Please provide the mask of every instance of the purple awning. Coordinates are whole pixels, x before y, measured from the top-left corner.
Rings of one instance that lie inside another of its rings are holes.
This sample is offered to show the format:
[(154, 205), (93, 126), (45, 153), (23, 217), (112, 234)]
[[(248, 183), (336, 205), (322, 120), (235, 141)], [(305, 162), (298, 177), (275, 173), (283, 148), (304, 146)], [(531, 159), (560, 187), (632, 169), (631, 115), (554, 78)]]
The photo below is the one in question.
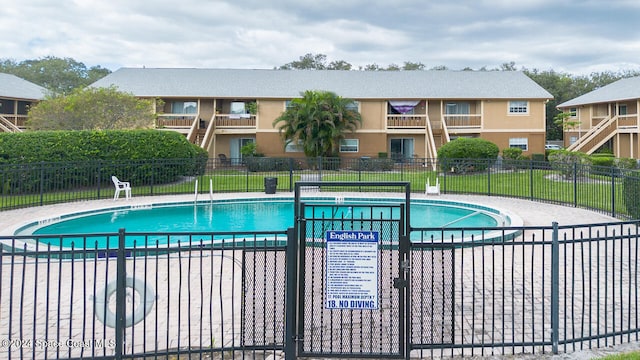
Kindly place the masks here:
[(402, 114), (405, 114), (412, 111), (414, 107), (418, 105), (420, 101), (389, 101), (389, 103), (393, 109), (397, 111)]

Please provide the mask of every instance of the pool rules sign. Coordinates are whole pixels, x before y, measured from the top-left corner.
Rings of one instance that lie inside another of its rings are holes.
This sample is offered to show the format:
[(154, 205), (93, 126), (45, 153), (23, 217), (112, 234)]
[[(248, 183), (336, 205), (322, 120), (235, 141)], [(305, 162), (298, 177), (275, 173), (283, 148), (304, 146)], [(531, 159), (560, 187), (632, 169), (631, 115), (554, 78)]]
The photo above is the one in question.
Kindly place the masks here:
[(378, 309), (378, 253), (379, 231), (341, 231), (331, 230), (326, 232), (327, 251), (326, 256), (326, 299), (325, 308), (332, 309), (352, 309), (357, 310)]

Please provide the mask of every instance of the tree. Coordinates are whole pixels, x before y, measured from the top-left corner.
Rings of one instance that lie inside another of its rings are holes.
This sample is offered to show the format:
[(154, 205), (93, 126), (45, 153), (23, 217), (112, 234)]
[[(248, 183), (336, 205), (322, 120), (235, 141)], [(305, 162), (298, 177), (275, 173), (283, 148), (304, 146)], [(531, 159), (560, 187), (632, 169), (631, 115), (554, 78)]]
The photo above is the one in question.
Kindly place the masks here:
[(339, 60), (335, 61), (331, 61), (327, 67), (328, 70), (351, 70), (353, 66), (349, 63), (343, 60)]
[(118, 91), (115, 87), (107, 88), (88, 88), (75, 90), (71, 95), (51, 95), (30, 109), (26, 126), (33, 130), (86, 130), (133, 129), (150, 128), (154, 125), (155, 115), (153, 109), (154, 100), (141, 100), (132, 95)]
[(323, 54), (316, 54), (308, 53), (300, 57), (298, 61), (293, 61), (284, 65), (280, 66), (279, 69), (284, 70), (293, 70), (291, 69), (305, 70), (309, 69), (322, 70), (326, 69), (326, 64), (327, 56)]
[(110, 73), (110, 70), (97, 66), (88, 68), (82, 63), (70, 58), (60, 58), (48, 56), (44, 58), (19, 62), (7, 59), (0, 61), (0, 72), (12, 74), (41, 86), (57, 94), (69, 94), (75, 90), (89, 85)]
[(405, 61), (403, 66), (402, 70), (408, 71), (413, 70), (423, 70), (425, 69), (425, 65), (423, 63), (419, 62), (418, 63), (408, 62)]
[(274, 126), (278, 127), (281, 136), (286, 144), (293, 142), (301, 144), (305, 155), (309, 157), (335, 157), (338, 153), (340, 141), (344, 139), (346, 133), (355, 131), (362, 122), (361, 116), (353, 106), (354, 100), (343, 98), (330, 91), (314, 91), (308, 90), (303, 93), (301, 98), (293, 99), (283, 114), (274, 121)]

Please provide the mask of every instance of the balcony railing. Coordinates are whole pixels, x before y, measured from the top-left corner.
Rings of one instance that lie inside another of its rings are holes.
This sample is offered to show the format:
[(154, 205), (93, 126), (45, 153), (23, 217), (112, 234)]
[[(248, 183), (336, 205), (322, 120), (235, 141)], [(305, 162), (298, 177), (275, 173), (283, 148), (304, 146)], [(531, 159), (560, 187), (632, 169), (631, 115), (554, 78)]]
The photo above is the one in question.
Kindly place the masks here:
[(256, 116), (252, 114), (216, 114), (215, 117), (215, 124), (216, 128), (233, 128), (256, 127)]
[(480, 128), (482, 123), (482, 116), (479, 114), (444, 114), (443, 117), (448, 128)]
[(182, 115), (160, 115), (157, 120), (158, 128), (190, 128), (195, 120), (195, 115), (188, 116)]
[(387, 115), (387, 128), (426, 128), (426, 123), (427, 115)]
[(26, 125), (27, 115), (6, 114), (0, 114), (3, 117), (12, 124), (21, 129), (25, 129)]
[(633, 127), (637, 128), (638, 126), (638, 115), (636, 114), (631, 114), (627, 115), (619, 115), (618, 118), (618, 127), (633, 128)]

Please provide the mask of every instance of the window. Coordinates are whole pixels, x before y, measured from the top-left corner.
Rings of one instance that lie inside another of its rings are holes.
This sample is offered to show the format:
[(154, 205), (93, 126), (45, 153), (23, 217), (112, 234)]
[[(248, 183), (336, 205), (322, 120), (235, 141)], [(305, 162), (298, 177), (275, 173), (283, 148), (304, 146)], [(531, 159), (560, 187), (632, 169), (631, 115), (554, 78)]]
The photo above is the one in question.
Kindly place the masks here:
[(31, 103), (23, 101), (18, 101), (17, 114), (20, 115), (27, 115)]
[(196, 114), (197, 112), (197, 103), (194, 101), (175, 101), (171, 103), (171, 113), (174, 114)]
[(578, 116), (578, 109), (574, 107), (569, 109), (569, 113), (571, 118), (577, 118)]
[(447, 103), (445, 107), (445, 114), (451, 115), (464, 114), (469, 114), (470, 112), (470, 104), (467, 102), (453, 102), (451, 103)]
[(1, 99), (0, 100), (0, 113), (5, 114), (12, 114), (14, 113), (14, 109), (15, 103), (13, 100)]
[(285, 152), (303, 152), (303, 147), (302, 142), (301, 140), (297, 140), (295, 141), (290, 141), (286, 144), (285, 148)]
[(342, 139), (340, 143), (340, 152), (358, 152), (359, 150), (359, 140), (357, 139)]
[(627, 115), (627, 105), (619, 105), (618, 108), (618, 114), (622, 116)]
[(292, 106), (292, 101), (290, 100), (286, 100), (285, 103), (285, 110), (287, 110), (291, 108)]
[(231, 102), (230, 109), (230, 114), (244, 114), (246, 113), (245, 104), (244, 102)]
[(569, 143), (570, 145), (575, 143), (576, 141), (577, 143), (578, 137), (576, 136), (570, 136), (569, 141)]
[(509, 101), (509, 114), (524, 114), (528, 113), (528, 102), (526, 101), (516, 100), (518, 101)]
[(353, 101), (349, 103), (345, 106), (345, 108), (346, 110), (358, 112), (359, 104), (359, 102), (357, 101)]
[(510, 138), (509, 141), (509, 147), (512, 148), (519, 148), (523, 150), (523, 151), (527, 151), (528, 149), (528, 138)]

